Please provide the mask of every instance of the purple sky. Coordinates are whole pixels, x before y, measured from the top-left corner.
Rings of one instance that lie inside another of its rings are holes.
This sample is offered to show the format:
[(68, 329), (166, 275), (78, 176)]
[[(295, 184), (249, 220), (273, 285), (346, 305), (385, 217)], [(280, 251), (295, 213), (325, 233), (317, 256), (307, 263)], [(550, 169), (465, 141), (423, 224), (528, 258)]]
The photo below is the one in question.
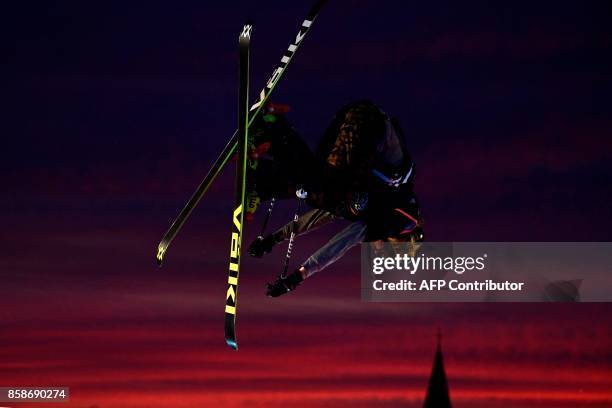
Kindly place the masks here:
[[(282, 250), (261, 261), (245, 260), (241, 276), (239, 328), (243, 358), (226, 352), (222, 337), (222, 312), (231, 214), (233, 169), (226, 168), (167, 253), (167, 266), (160, 271), (153, 265), (158, 241), (236, 128), (237, 36), (246, 17), (256, 19), (252, 45), (252, 93), (258, 92), (285, 50), (309, 6), (308, 2), (211, 3), (201, 2), (142, 4), (53, 2), (2, 11), (4, 40), (0, 101), (3, 107), (0, 211), (1, 237), (0, 357), (7, 363), (0, 371), (0, 384), (43, 385), (56, 378), (81, 391), (73, 406), (133, 406), (146, 390), (158, 386), (158, 402), (178, 406), (177, 383), (189, 389), (192, 404), (224, 403), (229, 383), (211, 381), (227, 374), (223, 365), (237, 363), (244, 374), (234, 406), (245, 404), (252, 398), (277, 403), (309, 395), (322, 405), (331, 399), (339, 406), (363, 404), (419, 404), (433, 357), (435, 330), (443, 327), (451, 393), (455, 393), (458, 406), (523, 406), (607, 406), (611, 400), (610, 305), (375, 305), (359, 303), (358, 251), (276, 304), (263, 297), (263, 283), (278, 274)], [(322, 13), (275, 92), (274, 100), (291, 105), (290, 119), (313, 148), (337, 108), (352, 100), (368, 97), (399, 118), (418, 166), (416, 191), (422, 202), (429, 241), (611, 241), (612, 115), (612, 39), (606, 2), (425, 3), (357, 1), (333, 1)], [(296, 263), (323, 242), (336, 228), (331, 227), (297, 242)], [(298, 394), (275, 395), (279, 375), (298, 374)], [(288, 221), (295, 203), (282, 203), (273, 220), (274, 226)], [(296, 346), (301, 352), (279, 372), (271, 375)], [(252, 239), (262, 220), (258, 218), (246, 238)], [(388, 332), (402, 338), (397, 352)], [(120, 383), (141, 381), (127, 392)], [(334, 333), (346, 340), (332, 346)], [(332, 367), (346, 367), (335, 372), (326, 387)], [(207, 388), (210, 400), (197, 393)], [(354, 362), (365, 353), (371, 359)]]

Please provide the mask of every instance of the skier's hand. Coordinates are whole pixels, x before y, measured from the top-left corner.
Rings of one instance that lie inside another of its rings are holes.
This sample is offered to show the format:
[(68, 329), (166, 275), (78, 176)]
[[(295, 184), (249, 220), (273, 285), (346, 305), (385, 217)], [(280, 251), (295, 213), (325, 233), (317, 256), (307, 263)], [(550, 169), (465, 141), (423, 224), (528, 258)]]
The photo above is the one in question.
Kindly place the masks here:
[(263, 257), (264, 254), (269, 253), (272, 249), (274, 245), (274, 240), (271, 234), (266, 237), (259, 236), (249, 245), (248, 252), (252, 257), (259, 258)]

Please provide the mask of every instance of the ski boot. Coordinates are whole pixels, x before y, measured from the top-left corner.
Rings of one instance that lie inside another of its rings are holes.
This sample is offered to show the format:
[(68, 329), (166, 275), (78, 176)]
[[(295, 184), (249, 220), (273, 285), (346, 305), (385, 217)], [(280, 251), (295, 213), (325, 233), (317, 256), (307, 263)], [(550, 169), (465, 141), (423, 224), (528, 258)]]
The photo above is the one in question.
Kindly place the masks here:
[(272, 283), (268, 283), (267, 286), (266, 296), (271, 297), (278, 297), (289, 292), (294, 290), (301, 284), (304, 279), (302, 274), (300, 270), (296, 270), (291, 274), (284, 278), (280, 276)]

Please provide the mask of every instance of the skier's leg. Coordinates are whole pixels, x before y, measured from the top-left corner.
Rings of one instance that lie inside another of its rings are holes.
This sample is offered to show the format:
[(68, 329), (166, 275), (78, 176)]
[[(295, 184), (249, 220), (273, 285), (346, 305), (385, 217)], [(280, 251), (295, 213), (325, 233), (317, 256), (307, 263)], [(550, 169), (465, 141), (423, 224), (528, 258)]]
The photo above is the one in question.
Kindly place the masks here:
[(268, 146), (261, 153), (257, 153), (254, 158), (257, 162), (251, 174), (251, 184), (247, 212), (252, 217), (259, 204), (272, 198), (281, 199), (294, 197), (297, 189), (309, 184), (312, 178), (317, 177), (315, 156), (299, 134), (289, 123), (284, 116), (279, 116), (272, 122), (265, 122), (262, 118), (255, 140), (255, 152), (263, 145)]
[[(294, 197), (298, 186), (303, 184), (304, 174), (309, 174), (309, 167), (312, 166), (313, 156), (308, 147), (292, 129), (288, 129), (286, 133), (280, 133), (270, 142), (282, 144), (271, 147), (266, 157), (258, 159), (254, 170), (250, 171), (250, 187), (247, 213), (252, 218), (259, 205), (273, 198), (280, 200)], [(296, 136), (291, 136), (294, 132)]]
[(298, 236), (317, 229), (322, 226), (338, 219), (338, 217), (326, 211), (319, 209), (313, 209), (297, 217), (298, 220), (294, 227), (294, 222), (289, 222), (270, 235), (274, 236), (276, 242), (280, 242), (289, 238), (293, 228), (295, 228), (293, 232)]
[[(307, 170), (313, 163), (315, 156), (314, 154), (298, 132), (291, 124), (283, 112), (272, 108), (272, 113), (258, 116), (253, 125), (253, 133), (254, 147), (251, 153), (251, 158), (257, 160), (265, 156), (272, 158), (279, 166), (285, 174), (298, 183), (304, 183), (303, 177), (308, 174)], [(268, 106), (264, 109), (268, 111)]]
[(268, 153), (280, 166), (296, 184), (304, 184), (313, 172), (313, 167), (315, 164), (315, 155), (299, 133), (284, 117), (280, 124), (277, 124), (277, 129), (271, 132), (271, 146)]
[(261, 202), (269, 201), (273, 196), (276, 200), (291, 198), (295, 196), (295, 190), (294, 181), (290, 179), (287, 173), (279, 163), (273, 160), (267, 159), (262, 159), (258, 161), (253, 180), (254, 189)]

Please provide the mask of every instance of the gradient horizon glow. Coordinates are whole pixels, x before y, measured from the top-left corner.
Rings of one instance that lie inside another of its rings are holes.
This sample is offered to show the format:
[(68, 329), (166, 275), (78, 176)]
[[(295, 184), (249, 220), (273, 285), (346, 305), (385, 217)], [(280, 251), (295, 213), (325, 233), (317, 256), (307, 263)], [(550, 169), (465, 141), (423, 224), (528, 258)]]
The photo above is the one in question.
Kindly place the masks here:
[[(295, 292), (278, 299), (264, 298), (264, 283), (280, 272), (283, 246), (260, 261), (243, 256), (237, 315), (238, 352), (230, 351), (223, 340), (223, 314), (232, 204), (233, 164), (226, 168), (168, 250), (163, 270), (154, 266), (157, 243), (235, 129), (238, 79), (237, 38), (245, 18), (255, 18), (252, 45), (252, 95), (258, 91), (283, 53), (309, 7), (309, 2), (183, 2), (136, 3), (42, 2), (29, 6), (11, 5), (2, 14), (6, 31), (2, 83), (2, 188), (0, 196), (0, 386), (70, 386), (70, 404), (0, 404), (5, 406), (102, 408), (243, 406), (280, 407), (422, 407), (439, 328), (451, 397), (454, 407), (612, 407), (612, 306), (605, 304), (377, 304), (360, 302), (359, 253), (355, 249), (333, 267), (311, 278)], [(428, 241), (612, 241), (611, 33), (606, 2), (515, 2), (511, 4), (333, 1), (323, 10), (271, 99), (291, 105), (289, 118), (313, 148), (336, 110), (349, 101), (368, 97), (399, 118), (417, 165), (416, 187), (423, 209)], [(340, 227), (331, 225), (295, 242), (294, 267)], [(295, 203), (279, 203), (272, 220), (275, 227), (289, 220)], [(246, 244), (256, 236), (262, 216), (246, 226)]]

